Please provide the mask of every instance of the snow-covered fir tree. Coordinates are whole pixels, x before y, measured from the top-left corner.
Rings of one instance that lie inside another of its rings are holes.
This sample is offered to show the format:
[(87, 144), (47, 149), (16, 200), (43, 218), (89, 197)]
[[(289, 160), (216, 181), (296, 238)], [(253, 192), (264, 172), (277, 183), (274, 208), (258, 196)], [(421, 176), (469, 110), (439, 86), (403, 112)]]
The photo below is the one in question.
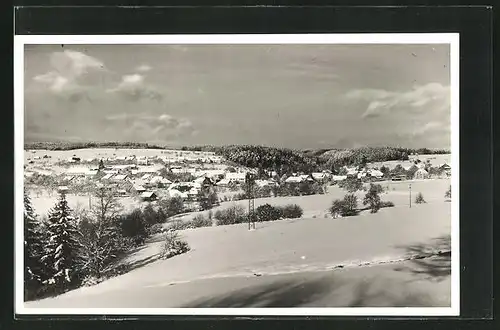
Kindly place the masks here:
[(38, 291), (41, 287), (44, 276), (44, 272), (43, 265), (40, 260), (43, 255), (44, 238), (41, 224), (38, 219), (33, 207), (29, 196), (25, 190), (24, 195), (24, 293), (25, 301), (36, 297)]
[(65, 194), (61, 193), (59, 199), (53, 209), (49, 211), (47, 226), (47, 234), (48, 240), (42, 260), (47, 266), (48, 276), (45, 283), (53, 288), (53, 293), (60, 293), (76, 286), (78, 277), (78, 269), (77, 265), (80, 246), (79, 239), (80, 235), (74, 218), (71, 214), (72, 212), (68, 205)]

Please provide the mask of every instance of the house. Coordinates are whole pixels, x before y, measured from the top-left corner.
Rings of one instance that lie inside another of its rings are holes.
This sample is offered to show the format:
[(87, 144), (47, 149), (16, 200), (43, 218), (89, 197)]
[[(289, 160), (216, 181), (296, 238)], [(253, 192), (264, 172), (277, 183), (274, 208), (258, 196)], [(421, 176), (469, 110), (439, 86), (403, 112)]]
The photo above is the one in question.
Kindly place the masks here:
[(137, 163), (137, 165), (148, 165), (148, 158), (144, 156), (141, 156), (136, 159)]
[(311, 175), (314, 180), (321, 181), (325, 181), (329, 179), (330, 179), (331, 175), (329, 173), (323, 172), (315, 172), (311, 174)]
[(402, 181), (407, 179), (407, 176), (404, 174), (401, 174), (397, 175), (392, 175), (391, 178), (392, 181)]
[(122, 196), (122, 197), (127, 195), (127, 190), (125, 189), (119, 189), (118, 191), (117, 189), (117, 194), (118, 196)]
[(144, 201), (152, 201), (157, 200), (158, 197), (155, 192), (148, 191), (144, 191), (140, 196)]
[(262, 188), (263, 187), (268, 187), (275, 186), (277, 185), (275, 181), (269, 180), (256, 180), (255, 183), (258, 187)]
[(183, 199), (187, 199), (189, 197), (187, 192), (182, 192), (176, 189), (172, 189), (170, 190), (169, 191), (169, 196), (172, 198), (179, 197)]
[(384, 174), (380, 170), (374, 169), (373, 169), (369, 171), (369, 175), (372, 177), (378, 178), (382, 178)]
[(227, 186), (232, 182), (234, 182), (234, 180), (229, 179), (225, 178), (221, 180), (216, 183), (217, 186), (221, 186), (222, 187)]
[(63, 179), (64, 182), (66, 183), (70, 183), (75, 177), (76, 176), (70, 175), (66, 175)]
[(109, 173), (107, 174), (101, 178), (101, 181), (110, 180), (114, 175), (113, 173)]
[(417, 170), (414, 175), (414, 179), (420, 179), (418, 180), (427, 179), (429, 178), (429, 174), (425, 169), (421, 168), (422, 169)]
[(127, 192), (131, 192), (134, 188), (134, 187), (133, 183), (129, 180), (125, 180), (118, 183), (118, 188)]
[(336, 182), (338, 181), (342, 181), (346, 179), (347, 179), (347, 175), (332, 175), (331, 178), (331, 180)]
[(247, 172), (236, 172), (232, 173), (226, 173), (225, 179), (233, 180), (240, 183), (244, 183), (246, 180), (246, 176)]
[(193, 175), (196, 177), (202, 177), (204, 176), (214, 180), (216, 180), (224, 178), (225, 174), (226, 174), (224, 170), (201, 170), (203, 171), (198, 171)]
[(153, 174), (144, 174), (140, 179), (144, 181), (147, 181), (153, 177)]
[(364, 178), (366, 177), (368, 173), (364, 171), (357, 173), (357, 178), (360, 179)]
[(194, 187), (192, 188), (187, 192), (188, 198), (189, 199), (193, 200), (196, 199), (200, 191), (199, 188)]
[(205, 186), (209, 186), (214, 185), (213, 181), (208, 177), (200, 177), (194, 180), (195, 187), (196, 186), (200, 187)]
[(135, 185), (133, 188), (133, 190), (140, 194), (141, 194), (147, 190), (142, 186), (140, 185)]
[(444, 163), (440, 165), (439, 168), (446, 171), (450, 171), (451, 170), (451, 166), (445, 163)]
[(316, 180), (311, 176), (313, 175), (300, 175), (300, 176), (303, 180), (304, 181), (313, 182)]
[(128, 176), (124, 174), (117, 174), (119, 175), (115, 175), (113, 178), (114, 181), (122, 181), (126, 180)]
[(59, 186), (57, 190), (60, 193), (65, 193), (70, 189), (66, 186)]
[(299, 183), (304, 182), (307, 180), (303, 177), (301, 176), (289, 176), (285, 181), (285, 183)]

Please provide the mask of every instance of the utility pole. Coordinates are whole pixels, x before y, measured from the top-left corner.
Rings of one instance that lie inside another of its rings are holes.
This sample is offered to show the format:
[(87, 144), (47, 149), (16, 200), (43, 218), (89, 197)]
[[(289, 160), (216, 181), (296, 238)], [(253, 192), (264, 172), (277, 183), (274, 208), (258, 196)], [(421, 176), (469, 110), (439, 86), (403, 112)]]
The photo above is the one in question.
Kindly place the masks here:
[(254, 199), (254, 191), (255, 178), (253, 174), (251, 173), (247, 173), (245, 178), (247, 189), (247, 195), (249, 203), (248, 214), (248, 229), (251, 230), (252, 228), (255, 229), (255, 220)]
[(411, 209), (411, 200), (412, 202), (411, 195), (411, 182), (409, 185), (409, 206)]

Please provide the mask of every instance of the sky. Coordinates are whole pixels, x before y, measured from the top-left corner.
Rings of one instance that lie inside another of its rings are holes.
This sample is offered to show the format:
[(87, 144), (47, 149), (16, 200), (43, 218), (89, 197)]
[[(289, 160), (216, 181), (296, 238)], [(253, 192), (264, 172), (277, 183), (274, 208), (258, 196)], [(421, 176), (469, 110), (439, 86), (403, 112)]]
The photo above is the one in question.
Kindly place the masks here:
[(174, 146), (197, 145), (253, 144), (302, 149), (349, 148), (364, 146), (391, 146), (441, 148), (450, 148), (450, 45), (339, 45), (289, 45), (25, 45), (25, 92), (24, 133), (26, 142), (43, 141), (118, 141), (154, 143)]

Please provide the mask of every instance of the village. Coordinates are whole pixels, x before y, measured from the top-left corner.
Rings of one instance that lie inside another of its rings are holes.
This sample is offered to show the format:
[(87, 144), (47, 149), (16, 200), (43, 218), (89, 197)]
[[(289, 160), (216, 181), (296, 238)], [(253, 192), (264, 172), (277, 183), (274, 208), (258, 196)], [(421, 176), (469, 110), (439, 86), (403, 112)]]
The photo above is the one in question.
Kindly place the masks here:
[(52, 196), (57, 192), (64, 192), (69, 195), (84, 196), (92, 194), (97, 188), (104, 187), (111, 190), (119, 198), (131, 200), (134, 207), (163, 199), (178, 197), (194, 211), (199, 210), (197, 199), (202, 189), (209, 187), (216, 191), (220, 202), (244, 199), (242, 193), (246, 177), (250, 173), (256, 176), (255, 184), (257, 188), (266, 189), (270, 192), (264, 197), (273, 197), (275, 188), (281, 185), (296, 186), (302, 183), (315, 183), (322, 186), (334, 185), (349, 178), (358, 178), (364, 182), (418, 180), (449, 177), (452, 169), (441, 155), (431, 157), (412, 155), (409, 160), (380, 163), (370, 163), (365, 166), (344, 166), (336, 173), (326, 169), (320, 172), (284, 174), (280, 177), (276, 171), (261, 171), (231, 163), (213, 152), (196, 152), (173, 150), (157, 150), (155, 154), (141, 154), (141, 150), (125, 149), (95, 149), (91, 157), (83, 158), (89, 154), (88, 150), (69, 152), (58, 152), (39, 150), (25, 150), (25, 182), (28, 188), (39, 196), (45, 194)]

